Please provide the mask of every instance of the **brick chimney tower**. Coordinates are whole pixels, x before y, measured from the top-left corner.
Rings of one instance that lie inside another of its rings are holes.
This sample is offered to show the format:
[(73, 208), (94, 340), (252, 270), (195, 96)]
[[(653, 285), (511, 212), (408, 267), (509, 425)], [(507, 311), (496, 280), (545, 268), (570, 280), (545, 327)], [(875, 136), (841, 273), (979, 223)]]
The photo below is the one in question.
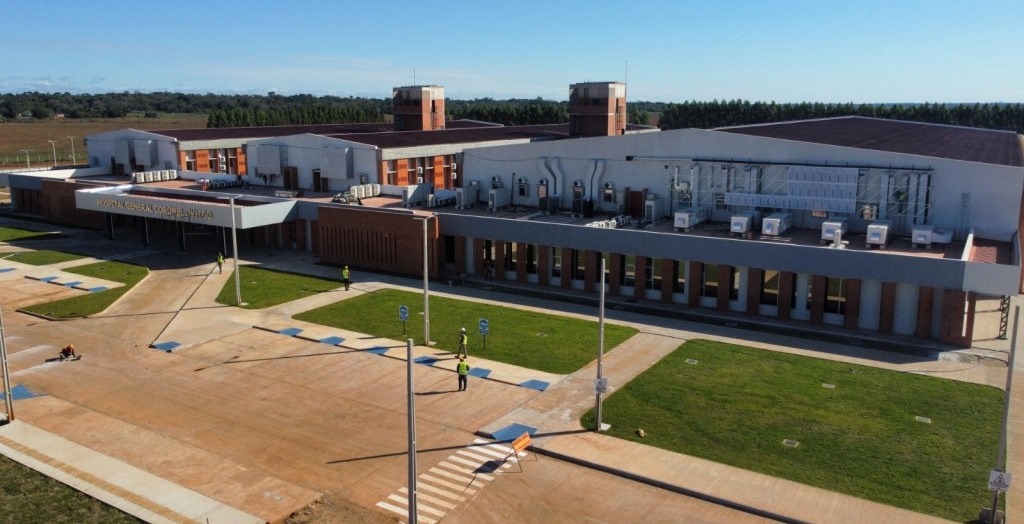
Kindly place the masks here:
[(445, 104), (444, 86), (405, 86), (393, 88), (393, 99), (394, 131), (415, 131), (445, 129)]
[(612, 136), (625, 134), (627, 120), (626, 105), (626, 84), (619, 82), (587, 82), (570, 85), (569, 112), (570, 136)]

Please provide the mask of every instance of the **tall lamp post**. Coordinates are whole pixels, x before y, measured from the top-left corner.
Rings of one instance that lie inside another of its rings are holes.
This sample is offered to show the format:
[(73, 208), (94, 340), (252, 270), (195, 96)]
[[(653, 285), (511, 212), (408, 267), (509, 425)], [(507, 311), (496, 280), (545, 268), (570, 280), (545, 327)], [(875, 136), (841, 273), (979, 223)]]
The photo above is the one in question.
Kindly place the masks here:
[(6, 415), (8, 423), (14, 420), (12, 389), (10, 382), (10, 377), (9, 373), (3, 325), (2, 311), (0, 311), (0, 359), (2, 367), (3, 387), (5, 398)]
[(19, 151), (26, 153), (26, 157), (27, 169), (31, 169), (30, 158), (30, 152), (33, 150), (27, 149), (23, 149)]
[(428, 221), (432, 218), (437, 216), (436, 212), (421, 218), (423, 225), (423, 243), (422, 247), (423, 251), (422, 270), (423, 268), (423, 291), (424, 331), (424, 345), (429, 347), (431, 345), (430, 336), (429, 305), (429, 266)]
[(228, 199), (230, 204), (232, 239), (232, 252), (235, 286), (236, 306), (242, 306), (240, 287), (240, 280), (237, 247), (236, 220), (235, 216), (236, 214), (235, 199), (242, 196), (244, 196), (239, 194), (217, 197), (219, 199)]
[(74, 139), (77, 137), (73, 136), (68, 136), (69, 140), (70, 139), (72, 151), (72, 160), (73, 164), (77, 165), (75, 150), (75, 144)]
[(57, 159), (56, 154), (55, 145), (57, 141), (53, 140), (48, 140), (49, 143), (51, 143), (52, 150), (52, 154), (53, 166), (57, 168)]

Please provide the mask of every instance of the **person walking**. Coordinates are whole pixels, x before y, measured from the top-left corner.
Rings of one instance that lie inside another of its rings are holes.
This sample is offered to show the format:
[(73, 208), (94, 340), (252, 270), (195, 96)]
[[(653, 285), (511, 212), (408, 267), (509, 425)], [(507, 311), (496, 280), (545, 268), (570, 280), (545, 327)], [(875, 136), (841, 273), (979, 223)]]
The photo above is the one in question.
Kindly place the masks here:
[(456, 368), (457, 373), (458, 377), (458, 391), (465, 391), (467, 388), (468, 370), (469, 372), (470, 366), (466, 362), (466, 357), (460, 357), (459, 361)]
[(218, 270), (219, 273), (222, 273), (222, 269), (224, 262), (224, 258), (222, 253), (218, 252), (217, 256), (216, 263)]
[(457, 354), (462, 357), (468, 357), (468, 348), (467, 350), (468, 338), (466, 328), (462, 327), (460, 330), (459, 340)]
[(349, 291), (350, 277), (350, 273), (349, 268), (346, 264), (342, 271), (342, 279), (344, 286), (345, 291)]

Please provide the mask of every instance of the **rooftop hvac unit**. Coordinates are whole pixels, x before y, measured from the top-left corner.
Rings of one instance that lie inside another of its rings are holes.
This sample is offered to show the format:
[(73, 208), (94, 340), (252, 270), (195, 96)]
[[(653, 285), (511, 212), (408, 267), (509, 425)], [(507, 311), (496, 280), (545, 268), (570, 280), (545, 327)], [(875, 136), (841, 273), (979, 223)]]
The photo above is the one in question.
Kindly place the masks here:
[(646, 222), (653, 223), (663, 218), (663, 199), (650, 199), (644, 201), (644, 207), (643, 218)]
[(489, 190), (488, 195), (488, 210), (493, 212), (511, 205), (511, 192), (507, 189), (499, 188)]
[(788, 231), (791, 225), (791, 213), (774, 213), (765, 218), (762, 223), (762, 235), (771, 236), (778, 236)]
[(416, 179), (416, 183), (419, 184), (425, 183), (423, 177), (417, 177)]
[(822, 224), (821, 237), (821, 243), (834, 242), (841, 239), (845, 234), (847, 230), (847, 219), (827, 220)]
[(473, 185), (469, 187), (459, 188), (456, 189), (456, 208), (461, 210), (473, 207), (479, 202), (479, 190), (478, 186)]
[(760, 213), (756, 211), (742, 212), (732, 216), (730, 220), (730, 233), (737, 235), (745, 235), (754, 231), (760, 224)]
[(884, 249), (891, 239), (892, 231), (892, 223), (888, 221), (877, 221), (870, 224), (867, 229), (866, 238), (866, 248), (870, 249), (872, 245)]
[(689, 230), (707, 220), (707, 213), (705, 208), (688, 208), (674, 213), (674, 227), (677, 231), (682, 230)]
[(937, 236), (941, 236), (942, 232), (941, 230), (937, 230), (931, 225), (913, 225), (911, 240), (913, 248), (920, 247), (930, 247), (932, 243), (938, 241)]

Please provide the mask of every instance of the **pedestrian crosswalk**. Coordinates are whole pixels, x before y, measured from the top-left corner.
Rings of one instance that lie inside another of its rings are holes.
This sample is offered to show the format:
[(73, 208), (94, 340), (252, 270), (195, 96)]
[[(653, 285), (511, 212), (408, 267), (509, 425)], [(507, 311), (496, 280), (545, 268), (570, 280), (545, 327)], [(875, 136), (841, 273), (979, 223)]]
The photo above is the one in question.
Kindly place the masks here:
[(133, 259), (147, 256), (159, 253), (159, 250), (151, 249), (143, 250), (119, 254), (102, 257), (104, 258), (102, 259), (116, 261)]
[[(499, 474), (517, 459), (510, 458), (511, 444), (507, 442), (498, 442), (477, 438), (473, 443), (462, 448), (425, 471), (421, 468), (417, 480), (417, 514), (419, 522), (427, 524), (436, 524), (449, 512), (473, 497)], [(407, 487), (401, 487), (382, 501), (378, 502), (377, 506), (407, 518), (409, 511), (409, 492)], [(519, 452), (520, 457), (526, 456), (526, 452)]]

